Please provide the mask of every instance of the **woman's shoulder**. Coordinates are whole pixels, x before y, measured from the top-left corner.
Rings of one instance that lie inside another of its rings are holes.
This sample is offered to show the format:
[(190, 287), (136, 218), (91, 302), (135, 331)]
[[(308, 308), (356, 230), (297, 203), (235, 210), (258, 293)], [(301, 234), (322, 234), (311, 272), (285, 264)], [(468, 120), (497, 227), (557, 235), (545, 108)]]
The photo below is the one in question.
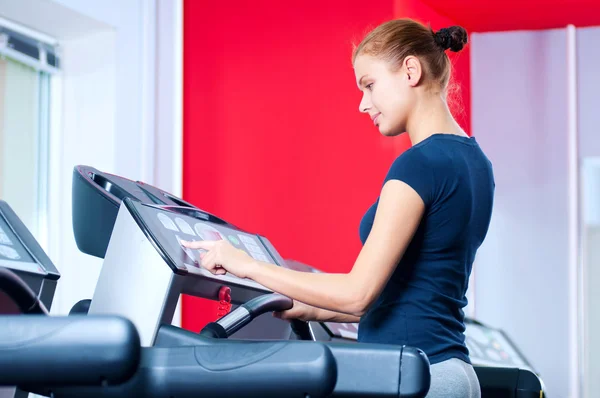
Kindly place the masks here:
[(461, 136), (453, 134), (435, 134), (407, 149), (396, 158), (393, 164), (397, 166), (409, 167), (422, 164), (427, 165), (428, 168), (445, 170), (455, 163), (455, 158), (477, 158), (482, 154), (478, 144), (474, 137)]
[(422, 142), (405, 150), (404, 152), (397, 156), (392, 164), (392, 168), (408, 168), (412, 169), (419, 168), (427, 169), (448, 163), (451, 159), (447, 156), (444, 155), (443, 151), (440, 151), (436, 144), (432, 141), (428, 141), (425, 143)]

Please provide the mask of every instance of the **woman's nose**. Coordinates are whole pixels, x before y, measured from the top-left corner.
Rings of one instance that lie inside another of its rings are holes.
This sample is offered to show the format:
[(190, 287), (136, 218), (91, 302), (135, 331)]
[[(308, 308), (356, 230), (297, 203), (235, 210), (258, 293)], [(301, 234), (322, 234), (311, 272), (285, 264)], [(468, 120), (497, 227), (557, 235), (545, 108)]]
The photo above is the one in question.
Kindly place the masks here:
[(359, 105), (359, 111), (364, 113), (367, 112), (371, 105), (367, 98), (366, 99), (366, 94), (362, 99)]

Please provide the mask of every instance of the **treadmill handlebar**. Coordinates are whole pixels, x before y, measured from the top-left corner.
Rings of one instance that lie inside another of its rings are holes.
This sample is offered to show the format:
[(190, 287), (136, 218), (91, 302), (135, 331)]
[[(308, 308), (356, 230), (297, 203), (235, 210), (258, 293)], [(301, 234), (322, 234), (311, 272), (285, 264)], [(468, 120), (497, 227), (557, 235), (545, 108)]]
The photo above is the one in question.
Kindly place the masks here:
[(247, 310), (253, 318), (254, 318), (267, 312), (278, 311), (283, 311), (291, 309), (293, 306), (293, 300), (280, 294), (275, 293), (271, 294), (268, 294), (257, 297), (240, 306)]
[(48, 311), (44, 305), (31, 288), (18, 276), (13, 272), (5, 268), (0, 268), (0, 290), (5, 292), (15, 303), (23, 314), (36, 314), (47, 315)]
[(218, 338), (227, 338), (248, 324), (257, 317), (267, 312), (280, 311), (284, 311), (293, 308), (293, 300), (285, 296), (275, 293), (271, 293), (257, 297), (247, 302), (221, 318), (218, 321), (209, 323), (199, 334), (207, 337)]
[(0, 316), (0, 385), (9, 386), (37, 385), (52, 386), (81, 385), (108, 385), (121, 383), (133, 376), (139, 365), (141, 350), (139, 334), (131, 321), (115, 316), (63, 316), (27, 315)]
[(81, 398), (136, 397), (155, 398), (176, 397), (180, 398), (205, 397), (234, 398), (307, 398), (321, 398), (330, 397), (337, 381), (337, 364), (331, 352), (325, 345), (318, 343), (305, 344), (301, 342), (283, 341), (245, 341), (223, 340), (200, 346), (186, 345), (171, 347), (162, 347), (142, 348), (142, 357), (138, 371), (131, 380), (120, 385), (101, 388), (90, 387), (42, 388), (27, 390), (37, 394), (67, 398)]

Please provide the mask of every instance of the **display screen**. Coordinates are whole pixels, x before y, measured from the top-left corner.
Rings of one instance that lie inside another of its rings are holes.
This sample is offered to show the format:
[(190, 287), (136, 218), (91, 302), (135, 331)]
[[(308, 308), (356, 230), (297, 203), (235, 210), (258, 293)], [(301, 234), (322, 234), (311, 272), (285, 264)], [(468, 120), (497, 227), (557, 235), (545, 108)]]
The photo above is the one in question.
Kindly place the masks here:
[(465, 333), (467, 346), (469, 350), (469, 354), (473, 363), (479, 365), (504, 366), (514, 366), (522, 368), (527, 368), (527, 364), (500, 331), (487, 327), (474, 324), (467, 324)]
[(44, 272), (40, 265), (36, 261), (29, 253), (2, 216), (0, 216), (0, 266), (13, 269), (39, 273), (40, 272)]
[(326, 325), (330, 332), (333, 336), (353, 340), (358, 340), (358, 333), (359, 323), (345, 323), (325, 322)]
[(179, 243), (183, 240), (188, 241), (197, 241), (202, 240), (206, 241), (227, 240), (235, 247), (242, 250), (255, 259), (260, 261), (277, 264), (261, 243), (257, 236), (221, 225), (164, 210), (150, 206), (138, 206), (138, 210), (142, 213), (144, 221), (159, 241), (162, 247), (173, 260), (182, 264), (186, 266), (199, 268), (201, 250), (193, 250), (184, 247)]

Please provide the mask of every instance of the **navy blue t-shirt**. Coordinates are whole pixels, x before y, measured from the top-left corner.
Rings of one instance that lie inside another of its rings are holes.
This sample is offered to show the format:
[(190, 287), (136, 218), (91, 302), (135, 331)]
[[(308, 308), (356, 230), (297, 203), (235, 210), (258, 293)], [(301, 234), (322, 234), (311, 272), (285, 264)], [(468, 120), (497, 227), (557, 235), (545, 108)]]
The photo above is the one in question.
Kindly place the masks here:
[[(413, 238), (395, 271), (379, 297), (360, 320), (358, 341), (363, 342), (393, 344), (403, 344), (420, 348), (427, 354), (432, 364), (452, 358), (459, 358), (470, 364), (468, 352), (464, 339), (464, 308), (467, 304), (466, 292), (474, 258), (488, 231), (492, 210), (495, 185), (491, 163), (478, 145), (475, 138), (446, 134), (435, 134), (408, 149), (396, 159), (390, 168), (384, 182), (393, 179), (401, 180), (410, 186), (420, 195), (425, 205), (425, 213)], [(371, 231), (379, 198), (369, 209), (360, 222), (360, 237), (363, 245)]]

